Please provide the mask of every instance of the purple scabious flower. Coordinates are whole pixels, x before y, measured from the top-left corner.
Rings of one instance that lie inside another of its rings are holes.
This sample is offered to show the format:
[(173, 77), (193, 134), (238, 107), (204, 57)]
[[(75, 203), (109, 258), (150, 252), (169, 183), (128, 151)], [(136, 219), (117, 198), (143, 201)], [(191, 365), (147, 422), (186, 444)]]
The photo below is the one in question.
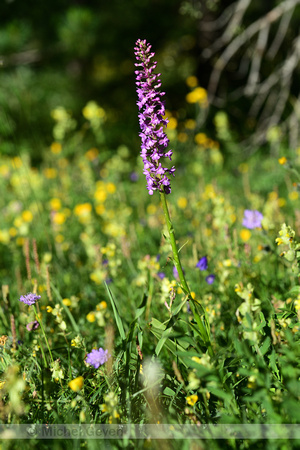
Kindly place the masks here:
[(110, 356), (109, 354), (108, 356), (108, 350), (104, 350), (101, 348), (97, 349), (99, 350), (93, 349), (91, 353), (87, 354), (86, 363), (90, 364), (91, 365), (95, 368), (97, 369), (101, 365), (102, 365), (107, 361)]
[(205, 279), (205, 280), (209, 285), (213, 284), (213, 283), (215, 279), (215, 275), (212, 274), (208, 275)]
[(166, 151), (169, 141), (164, 131), (164, 126), (167, 126), (168, 120), (163, 118), (165, 115), (165, 108), (162, 99), (165, 93), (158, 90), (161, 87), (160, 74), (154, 74), (157, 62), (150, 60), (155, 55), (151, 50), (151, 45), (144, 40), (138, 39), (134, 49), (137, 62), (135, 65), (139, 69), (135, 71), (136, 77), (136, 90), (138, 95), (139, 121), (141, 132), (139, 135), (142, 141), (141, 148), (141, 154), (144, 164), (144, 173), (146, 177), (148, 191), (151, 196), (155, 190), (169, 194), (171, 191), (170, 181), (167, 175), (174, 175), (175, 169), (174, 165), (171, 169), (164, 168), (160, 160), (167, 157), (171, 162), (172, 150)]
[(26, 329), (30, 332), (36, 330), (40, 325), (38, 321), (36, 320), (35, 320), (31, 322), (26, 325)]
[(22, 295), (19, 300), (20, 301), (30, 306), (34, 304), (35, 304), (35, 302), (41, 298), (41, 297), (42, 296), (31, 293), (29, 293), (23, 296), (24, 295)]
[(198, 268), (202, 271), (207, 270), (208, 266), (207, 257), (205, 256), (201, 258), (200, 259), (196, 266)]
[(245, 227), (249, 229), (260, 228), (261, 226), (261, 222), (263, 218), (263, 214), (258, 211), (254, 210), (245, 210), (244, 212), (244, 216), (242, 224)]

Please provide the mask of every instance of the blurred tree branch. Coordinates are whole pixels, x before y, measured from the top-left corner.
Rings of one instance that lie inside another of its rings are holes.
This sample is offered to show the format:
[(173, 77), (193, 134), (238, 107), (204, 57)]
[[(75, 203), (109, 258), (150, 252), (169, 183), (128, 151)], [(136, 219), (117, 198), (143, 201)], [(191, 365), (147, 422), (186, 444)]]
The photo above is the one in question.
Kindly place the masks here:
[(0, 54), (0, 60), (2, 65), (8, 66), (23, 65), (31, 64), (41, 60), (41, 54), (39, 50), (35, 49), (30, 49), (32, 50), (21, 51), (23, 52), (14, 53), (8, 56), (1, 56)]
[[(209, 59), (218, 54), (217, 58), (213, 63), (213, 69), (209, 79), (208, 90), (210, 101), (213, 105), (220, 107), (224, 106), (229, 97), (236, 100), (244, 96), (252, 101), (248, 117), (256, 117), (257, 127), (253, 138), (257, 144), (265, 141), (268, 130), (282, 122), (289, 130), (290, 145), (297, 146), (299, 139), (299, 127), (291, 126), (299, 120), (299, 97), (291, 96), (291, 89), (300, 60), (300, 35), (293, 38), (291, 45), (287, 45), (289, 28), (295, 13), (296, 6), (300, 4), (300, 0), (284, 0), (278, 5), (249, 24), (249, 17), (247, 25), (246, 17), (255, 2), (251, 0), (239, 0), (227, 8), (215, 21), (209, 22), (202, 21), (201, 30), (216, 30), (224, 28), (222, 33), (209, 48), (204, 50), (202, 55), (205, 59)], [(245, 83), (237, 89), (230, 91), (227, 100), (219, 95), (219, 88), (224, 70), (229, 63), (239, 57), (240, 73), (246, 77)]]

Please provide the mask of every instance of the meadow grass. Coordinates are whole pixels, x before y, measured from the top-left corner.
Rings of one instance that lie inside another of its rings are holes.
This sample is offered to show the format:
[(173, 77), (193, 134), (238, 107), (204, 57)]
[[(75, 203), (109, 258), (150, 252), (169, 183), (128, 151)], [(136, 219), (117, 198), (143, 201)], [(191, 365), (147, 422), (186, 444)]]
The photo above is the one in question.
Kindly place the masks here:
[[(192, 117), (180, 120), (169, 112), (168, 134), (174, 153), (173, 161), (177, 169), (168, 202), (184, 274), (189, 284), (188, 297), (175, 269), (164, 212), (159, 195), (148, 196), (140, 158), (132, 156), (133, 150), (122, 145), (111, 152), (105, 143), (106, 112), (93, 101), (84, 107), (82, 124), (78, 127), (62, 106), (53, 112), (55, 142), (42, 150), (43, 163), (33, 168), (29, 152), (20, 150), (17, 157), (0, 156), (1, 217), (0, 222), (0, 276), (2, 288), (0, 337), (0, 424), (66, 423), (125, 424), (159, 423), (176, 424), (296, 424), (300, 421), (299, 404), (299, 328), (300, 298), (297, 238), (300, 234), (298, 180), (296, 170), (300, 163), (300, 149), (294, 152), (280, 145), (272, 153), (259, 151), (247, 160), (240, 160), (236, 153), (226, 158), (232, 147), (225, 121), (216, 120), (217, 142)], [(109, 448), (157, 448), (273, 448), (296, 448), (299, 441), (279, 440), (176, 441), (172, 442), (125, 439), (107, 441), (102, 444)], [(205, 92), (195, 87), (187, 99), (194, 114), (207, 108)], [(58, 440), (50, 443), (53, 448), (82, 447), (93, 448), (100, 444), (93, 440), (64, 442)], [(201, 302), (209, 328), (210, 352), (192, 307), (203, 321), (197, 300)], [(99, 348), (106, 350), (108, 357), (97, 368), (87, 362), (87, 355)], [(243, 225), (245, 210), (259, 211), (263, 217), (260, 226)], [(32, 307), (18, 300), (29, 292), (42, 296)], [(2, 440), (2, 448), (12, 448), (19, 443)], [(40, 447), (48, 447), (49, 443), (41, 440)], [(36, 444), (27, 440), (24, 446)]]

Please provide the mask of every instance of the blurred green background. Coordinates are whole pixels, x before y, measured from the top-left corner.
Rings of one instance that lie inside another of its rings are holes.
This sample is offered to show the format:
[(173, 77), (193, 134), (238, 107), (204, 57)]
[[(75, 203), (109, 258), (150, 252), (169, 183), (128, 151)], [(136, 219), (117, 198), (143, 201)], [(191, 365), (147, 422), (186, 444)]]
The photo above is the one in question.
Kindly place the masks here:
[[(166, 93), (167, 109), (181, 119), (188, 119), (185, 98), (190, 89), (185, 82), (188, 76), (196, 75), (200, 85), (206, 89), (210, 86), (212, 70), (218, 59), (234, 39), (279, 5), (282, 11), (274, 21), (270, 21), (264, 49), (261, 45), (263, 25), (240, 46), (224, 66), (221, 78), (207, 114), (206, 128), (214, 133), (213, 117), (219, 109), (225, 110), (230, 120), (230, 126), (237, 142), (253, 135), (259, 121), (257, 113), (250, 117), (249, 112), (258, 91), (245, 95), (253, 60), (260, 50), (262, 55), (258, 71), (261, 80), (265, 80), (273, 73), (277, 78), (270, 88), (279, 96), (278, 83), (289, 91), (283, 110), (276, 123), (289, 117), (297, 101), (299, 68), (295, 64), (289, 82), (283, 83), (277, 68), (282, 67), (295, 46), (299, 25), (299, 1), (295, 0), (290, 8), (285, 8), (291, 1), (270, 1), (240, 0), (236, 2), (229, 0), (112, 0), (108, 2), (100, 0), (60, 0), (44, 1), (2, 0), (0, 8), (0, 75), (1, 79), (0, 100), (0, 153), (12, 156), (25, 151), (29, 151), (34, 165), (41, 161), (41, 150), (53, 142), (52, 130), (54, 122), (50, 112), (61, 105), (72, 113), (74, 118), (80, 122), (81, 111), (88, 101), (94, 100), (106, 111), (108, 119), (105, 126), (106, 142), (109, 149), (113, 150), (122, 144), (126, 144), (134, 155), (139, 151), (138, 125), (134, 73), (134, 45), (137, 38), (146, 39), (152, 44), (158, 63), (158, 71), (162, 73), (163, 88)], [(269, 52), (276, 38), (279, 45), (277, 51)], [(244, 12), (239, 19), (236, 6), (244, 7)], [(267, 96), (261, 107), (269, 100)], [(265, 135), (259, 142), (264, 143)]]

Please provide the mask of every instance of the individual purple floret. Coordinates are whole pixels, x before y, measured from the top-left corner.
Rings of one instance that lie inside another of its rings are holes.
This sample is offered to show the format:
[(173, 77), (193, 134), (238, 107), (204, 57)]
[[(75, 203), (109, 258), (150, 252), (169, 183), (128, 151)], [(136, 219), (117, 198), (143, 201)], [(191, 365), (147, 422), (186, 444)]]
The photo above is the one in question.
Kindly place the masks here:
[(20, 297), (19, 301), (20, 301), (30, 306), (31, 305), (35, 304), (35, 302), (41, 298), (41, 297), (42, 296), (31, 293), (29, 293), (25, 295)]
[(97, 369), (101, 365), (102, 365), (107, 361), (110, 356), (109, 354), (108, 356), (108, 350), (104, 350), (101, 348), (97, 349), (99, 350), (94, 349), (90, 352), (92, 353), (87, 354), (86, 363), (87, 363), (91, 365), (95, 368)]
[(166, 276), (164, 272), (158, 272), (157, 274), (160, 279), (166, 278), (164, 277)]
[(175, 169), (174, 165), (171, 169), (162, 167), (161, 158), (169, 158), (171, 161), (172, 150), (166, 151), (169, 141), (164, 131), (164, 126), (167, 126), (168, 120), (163, 118), (165, 115), (165, 108), (162, 99), (165, 93), (158, 90), (161, 87), (160, 74), (154, 74), (157, 62), (150, 60), (155, 55), (151, 50), (151, 45), (144, 40), (139, 40), (136, 41), (135, 54), (137, 62), (135, 65), (139, 69), (135, 71), (136, 77), (136, 90), (138, 95), (139, 121), (141, 132), (139, 135), (142, 141), (141, 150), (141, 154), (144, 164), (144, 173), (146, 177), (148, 191), (151, 196), (156, 189), (169, 195), (171, 191), (170, 181), (167, 175), (174, 175)]
[(196, 266), (198, 268), (202, 271), (207, 270), (208, 266), (207, 257), (205, 256), (201, 258), (200, 259)]
[(253, 210), (245, 210), (244, 212), (244, 216), (242, 224), (245, 227), (249, 229), (260, 228), (261, 226), (261, 222), (263, 218), (263, 216), (259, 211)]
[(173, 266), (173, 274), (174, 278), (178, 279), (179, 278), (178, 271), (176, 267), (177, 266)]
[(211, 285), (211, 283), (212, 285), (215, 279), (215, 275), (211, 274), (209, 275), (205, 278), (205, 279), (207, 283)]

